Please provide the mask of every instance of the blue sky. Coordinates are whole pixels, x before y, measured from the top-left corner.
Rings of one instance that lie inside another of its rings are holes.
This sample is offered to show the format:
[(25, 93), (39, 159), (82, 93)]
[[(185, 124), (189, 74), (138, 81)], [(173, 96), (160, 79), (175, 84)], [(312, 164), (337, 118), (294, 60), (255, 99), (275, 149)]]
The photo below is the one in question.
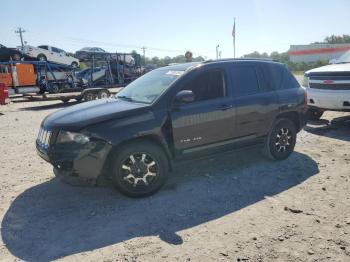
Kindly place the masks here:
[(17, 27), (21, 26), (27, 31), (24, 35), (24, 39), (31, 45), (49, 44), (70, 51), (75, 51), (86, 46), (98, 46), (110, 51), (128, 52), (134, 49), (141, 53), (140, 47), (147, 46), (146, 56), (173, 56), (184, 53), (187, 49), (191, 50), (195, 56), (200, 55), (210, 58), (215, 58), (215, 48), (218, 43), (223, 57), (233, 57), (232, 38), (231, 34), (234, 17), (236, 17), (236, 57), (256, 50), (261, 52), (288, 51), (290, 44), (306, 44), (310, 42), (323, 40), (327, 36), (333, 34), (350, 34), (350, 0), (283, 0), (218, 0), (214, 1), (196, 0), (189, 1), (133, 0), (101, 0), (97, 1), (69, 0), (50, 1), (36, 0), (0, 0), (1, 16), (0, 43), (10, 47), (20, 45), (20, 39), (14, 32)]

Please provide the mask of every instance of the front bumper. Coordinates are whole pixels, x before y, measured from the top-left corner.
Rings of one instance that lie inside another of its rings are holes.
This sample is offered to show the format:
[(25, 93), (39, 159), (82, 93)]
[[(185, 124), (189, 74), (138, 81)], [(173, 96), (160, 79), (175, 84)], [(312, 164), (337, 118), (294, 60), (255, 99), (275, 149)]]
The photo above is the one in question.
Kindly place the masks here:
[(326, 110), (329, 110), (350, 111), (350, 90), (328, 90), (311, 88), (307, 88), (307, 90), (308, 106)]
[(111, 149), (111, 145), (105, 141), (99, 140), (94, 140), (83, 145), (72, 142), (73, 143), (61, 144), (61, 145), (53, 144), (48, 147), (44, 147), (37, 142), (36, 147), (38, 155), (46, 161), (52, 164), (54, 168), (55, 175), (59, 177), (73, 177), (80, 178), (87, 181), (97, 180), (98, 177), (102, 174), (107, 157)]

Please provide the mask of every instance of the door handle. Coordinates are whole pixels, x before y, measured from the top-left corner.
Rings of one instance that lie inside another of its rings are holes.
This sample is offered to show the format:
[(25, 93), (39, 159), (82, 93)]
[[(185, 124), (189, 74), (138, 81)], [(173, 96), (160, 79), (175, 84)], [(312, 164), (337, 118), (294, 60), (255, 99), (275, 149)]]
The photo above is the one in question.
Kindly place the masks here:
[(227, 110), (233, 108), (233, 105), (221, 105), (220, 108), (220, 110), (224, 110), (222, 111)]

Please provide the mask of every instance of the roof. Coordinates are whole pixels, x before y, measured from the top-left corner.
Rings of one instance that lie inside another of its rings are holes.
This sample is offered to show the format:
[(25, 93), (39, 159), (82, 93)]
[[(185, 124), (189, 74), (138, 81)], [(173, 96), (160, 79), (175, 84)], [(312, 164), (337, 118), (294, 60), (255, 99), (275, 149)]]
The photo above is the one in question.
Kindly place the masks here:
[(209, 64), (228, 63), (264, 63), (283, 64), (270, 59), (251, 58), (247, 58), (237, 59), (229, 58), (229, 59), (209, 60), (201, 62), (182, 63), (169, 65), (169, 66), (159, 68), (158, 70), (163, 70), (161, 69), (168, 70), (181, 71), (185, 71), (191, 68), (195, 67), (199, 65)]
[(162, 69), (166, 70), (183, 71), (184, 71), (192, 67), (194, 67), (200, 64), (202, 64), (202, 62), (193, 62), (189, 63), (184, 63), (174, 64), (167, 66), (156, 69), (158, 70), (162, 70)]

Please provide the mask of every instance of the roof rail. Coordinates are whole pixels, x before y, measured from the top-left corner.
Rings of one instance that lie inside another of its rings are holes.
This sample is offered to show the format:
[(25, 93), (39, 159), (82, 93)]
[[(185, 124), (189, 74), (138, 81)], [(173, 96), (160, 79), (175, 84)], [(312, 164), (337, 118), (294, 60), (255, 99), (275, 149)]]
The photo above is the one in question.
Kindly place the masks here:
[(270, 58), (226, 58), (222, 59), (218, 59), (216, 60), (210, 59), (211, 60), (206, 60), (202, 63), (218, 62), (233, 61), (243, 61), (241, 60), (248, 61), (263, 61), (278, 62), (277, 60)]

